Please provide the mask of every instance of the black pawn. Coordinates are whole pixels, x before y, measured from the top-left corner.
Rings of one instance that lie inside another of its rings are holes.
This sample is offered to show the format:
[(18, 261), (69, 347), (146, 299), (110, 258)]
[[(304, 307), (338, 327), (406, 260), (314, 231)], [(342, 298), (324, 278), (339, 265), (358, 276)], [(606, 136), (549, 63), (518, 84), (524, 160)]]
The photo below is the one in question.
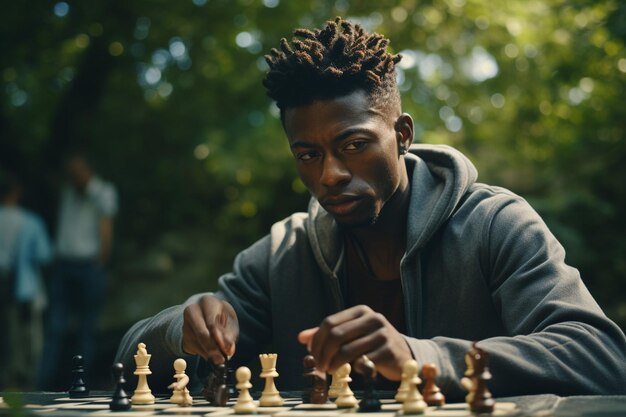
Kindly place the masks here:
[(213, 396), (213, 401), (210, 405), (221, 407), (227, 406), (228, 400), (230, 395), (229, 390), (226, 383), (227, 375), (227, 368), (225, 364), (219, 364), (215, 366), (215, 381), (214, 385), (215, 389)]
[(123, 386), (126, 382), (124, 376), (124, 368), (123, 364), (119, 363), (115, 363), (112, 367), (112, 371), (116, 387), (113, 395), (112, 400), (109, 404), (109, 408), (113, 411), (126, 411), (131, 408), (131, 404), (127, 394), (125, 391)]
[(72, 379), (72, 383), (68, 391), (70, 398), (84, 398), (89, 396), (89, 392), (84, 381), (84, 376), (85, 372), (83, 364), (83, 358), (80, 354), (73, 357), (72, 362), (73, 367), (72, 372), (73, 377)]
[(381, 403), (378, 397), (378, 395), (375, 389), (376, 377), (377, 373), (373, 362), (368, 359), (364, 360), (362, 373), (363, 377), (363, 389), (364, 387), (363, 397), (359, 404), (358, 412), (377, 412), (381, 410)]
[(303, 360), (303, 376), (305, 380), (305, 388), (302, 395), (302, 399), (303, 403), (320, 404), (325, 404), (327, 401), (328, 390), (325, 375), (317, 370), (315, 358), (311, 355), (306, 355)]
[(199, 367), (199, 369), (205, 368), (202, 377), (205, 382), (202, 392), (203, 397), (210, 403), (214, 403), (214, 398), (216, 387), (216, 371), (213, 365), (210, 360), (207, 360), (204, 367)]
[(227, 374), (226, 375), (226, 383), (229, 395), (229, 398), (234, 398), (236, 399), (238, 397), (238, 393), (235, 387), (236, 383), (235, 376), (235, 371), (232, 366), (230, 366), (228, 361), (225, 362), (226, 370)]

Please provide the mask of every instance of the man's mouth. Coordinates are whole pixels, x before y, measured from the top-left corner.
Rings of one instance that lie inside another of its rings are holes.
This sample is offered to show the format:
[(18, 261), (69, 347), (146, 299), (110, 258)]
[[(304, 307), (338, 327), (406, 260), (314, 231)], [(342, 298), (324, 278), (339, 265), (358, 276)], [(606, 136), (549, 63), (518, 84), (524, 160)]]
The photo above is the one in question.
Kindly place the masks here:
[(321, 205), (330, 213), (336, 215), (345, 215), (349, 213), (354, 210), (359, 203), (361, 199), (361, 197), (354, 195), (338, 195), (340, 196), (326, 197), (321, 201)]

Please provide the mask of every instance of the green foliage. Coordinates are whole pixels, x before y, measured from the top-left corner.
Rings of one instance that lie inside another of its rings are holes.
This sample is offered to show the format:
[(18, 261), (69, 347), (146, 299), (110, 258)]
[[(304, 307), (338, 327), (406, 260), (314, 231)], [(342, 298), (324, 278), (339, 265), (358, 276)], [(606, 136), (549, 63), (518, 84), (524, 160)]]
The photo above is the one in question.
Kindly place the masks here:
[[(38, 194), (29, 201), (52, 221), (58, 162), (67, 149), (82, 145), (92, 152), (103, 176), (115, 182), (121, 194), (121, 214), (118, 220), (114, 288), (109, 325), (120, 326), (181, 300), (193, 291), (213, 290), (217, 276), (229, 269), (234, 254), (267, 232), (274, 221), (306, 208), (308, 196), (297, 178), (277, 113), (261, 87), (265, 65), (261, 56), (298, 26), (316, 26), (337, 15), (348, 16), (390, 37), (392, 49), (403, 54), (400, 78), (405, 109), (415, 117), (419, 142), (452, 144), (467, 153), (479, 168), (481, 181), (508, 187), (529, 199), (567, 249), (569, 262), (576, 267), (610, 316), (626, 328), (626, 304), (620, 295), (626, 290), (626, 241), (623, 236), (626, 202), (624, 157), (626, 153), (626, 109), (622, 98), (626, 84), (626, 5), (616, 0), (595, 2), (554, 0), (496, 3), (476, 0), (384, 1), (189, 0), (179, 1), (114, 0), (95, 2), (68, 1), (69, 11), (64, 16), (62, 3), (15, 2), (3, 12), (0, 63), (3, 91), (0, 101), (0, 162), (21, 172)], [(130, 301), (127, 293), (140, 288), (144, 299)]]

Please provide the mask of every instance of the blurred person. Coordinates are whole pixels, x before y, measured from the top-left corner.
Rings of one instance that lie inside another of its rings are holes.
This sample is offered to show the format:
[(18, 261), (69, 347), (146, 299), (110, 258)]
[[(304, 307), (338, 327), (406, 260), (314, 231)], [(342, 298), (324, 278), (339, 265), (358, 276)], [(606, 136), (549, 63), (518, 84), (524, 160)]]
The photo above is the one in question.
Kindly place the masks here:
[[(50, 307), (47, 319), (44, 358), (41, 363), (39, 385), (39, 389), (50, 389), (58, 376), (60, 359), (80, 353), (83, 357), (88, 371), (95, 355), (94, 335), (98, 319), (104, 303), (107, 277), (106, 271), (112, 248), (113, 222), (118, 206), (117, 195), (115, 187), (97, 176), (85, 155), (81, 153), (73, 153), (66, 159), (64, 167), (68, 182), (61, 190), (59, 211), (55, 244), (55, 265), (49, 281)], [(72, 315), (77, 321), (77, 341), (68, 353), (64, 351), (64, 341)]]
[(2, 332), (0, 339), (0, 389), (12, 388), (29, 389), (34, 383), (32, 369), (36, 369), (41, 352), (42, 338), (42, 315), (46, 302), (46, 295), (41, 274), (41, 267), (48, 262), (51, 256), (51, 248), (47, 232), (42, 219), (36, 214), (19, 206), (23, 193), (19, 179), (11, 175), (0, 173), (0, 328)]

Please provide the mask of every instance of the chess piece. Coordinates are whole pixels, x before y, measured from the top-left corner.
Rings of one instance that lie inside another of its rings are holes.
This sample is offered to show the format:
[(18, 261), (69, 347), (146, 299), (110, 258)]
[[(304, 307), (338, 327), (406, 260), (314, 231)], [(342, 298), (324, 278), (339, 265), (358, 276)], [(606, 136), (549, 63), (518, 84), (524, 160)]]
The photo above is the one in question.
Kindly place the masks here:
[(112, 399), (109, 405), (110, 410), (115, 411), (126, 411), (131, 408), (131, 404), (125, 391), (123, 386), (126, 382), (124, 376), (124, 368), (123, 364), (119, 363), (115, 363), (112, 367), (112, 371), (114, 379), (116, 386)]
[(235, 414), (252, 414), (257, 410), (249, 391), (252, 386), (250, 382), (251, 374), (250, 369), (244, 366), (237, 369), (236, 374), (237, 383), (235, 388), (239, 389), (239, 395), (236, 403), (233, 407)]
[(341, 385), (340, 385), (336, 376), (336, 372), (332, 374), (331, 384), (328, 390), (328, 398), (331, 399), (336, 399), (338, 396), (340, 391)]
[(401, 377), (401, 381), (396, 394), (394, 398), (396, 402), (401, 403), (405, 401), (407, 394), (409, 390), (409, 380), (406, 375), (404, 371), (404, 366), (402, 372)]
[(189, 382), (189, 378), (185, 372), (187, 365), (186, 360), (179, 358), (174, 361), (173, 366), (175, 370), (174, 378), (177, 380), (168, 386), (169, 389), (173, 389), (173, 393), (170, 399), (170, 401), (184, 407), (193, 405), (193, 400), (187, 388)]
[(237, 398), (237, 391), (235, 386), (236, 384), (235, 376), (235, 372), (234, 367), (230, 366), (229, 362), (226, 357), (224, 363), (226, 371), (225, 383), (227, 388), (228, 398), (231, 399)]
[(147, 382), (147, 376), (152, 373), (149, 368), (149, 363), (151, 355), (147, 353), (146, 346), (144, 343), (139, 343), (137, 353), (134, 357), (135, 361), (137, 367), (134, 374), (138, 376), (138, 383), (133, 395), (131, 398), (132, 403), (136, 405), (145, 405), (154, 404), (155, 398), (152, 394)]
[(418, 375), (418, 365), (416, 361), (412, 359), (406, 361), (403, 367), (403, 379), (406, 378), (408, 386), (408, 391), (402, 407), (403, 414), (422, 414), (426, 410), (427, 405), (424, 400), (418, 389), (418, 385), (422, 382)]
[(335, 402), (338, 408), (352, 408), (357, 406), (358, 402), (352, 391), (349, 386), (349, 384), (352, 380), (350, 377), (351, 367), (349, 363), (346, 363), (339, 367), (336, 371), (337, 380), (341, 387), (336, 401)]
[(488, 353), (477, 346), (476, 342), (474, 342), (471, 349), (466, 355), (466, 363), (468, 367), (465, 373), (465, 380), (462, 385), (469, 387), (469, 392), (466, 399), (471, 411), (475, 413), (489, 413), (493, 412), (495, 405), (495, 401), (486, 384), (492, 377), (488, 367)]
[(327, 401), (327, 385), (325, 375), (316, 369), (316, 363), (315, 358), (311, 355), (306, 355), (303, 360), (303, 366), (304, 370), (303, 375), (306, 381), (302, 396), (303, 403), (320, 404), (325, 404)]
[(89, 392), (84, 381), (84, 375), (83, 358), (80, 354), (73, 357), (72, 362), (73, 367), (72, 372), (73, 377), (71, 385), (68, 392), (70, 398), (84, 398), (89, 396)]
[(274, 382), (274, 378), (278, 377), (279, 375), (276, 370), (277, 354), (260, 354), (259, 357), (261, 363), (262, 371), (260, 375), (261, 378), (265, 378), (265, 386), (260, 398), (259, 399), (259, 404), (261, 407), (270, 406), (281, 406), (284, 402), (277, 389)]
[(204, 381), (204, 385), (202, 391), (202, 395), (206, 401), (212, 404), (214, 402), (214, 398), (216, 378), (216, 372), (215, 368), (210, 360), (201, 360), (198, 369), (198, 376)]
[(229, 389), (226, 383), (227, 377), (227, 368), (226, 364), (222, 363), (215, 366), (215, 381), (213, 395), (212, 393), (213, 399), (211, 405), (219, 407), (226, 407), (230, 396)]
[(441, 390), (436, 384), (437, 368), (435, 364), (429, 363), (425, 363), (422, 368), (422, 374), (424, 381), (424, 386), (422, 392), (425, 402), (430, 406), (441, 406), (445, 404), (445, 397), (441, 391)]
[(357, 370), (363, 375), (363, 397), (359, 404), (358, 412), (377, 412), (381, 410), (381, 403), (376, 392), (375, 387), (377, 371), (373, 362), (364, 355), (359, 363), (361, 368)]

